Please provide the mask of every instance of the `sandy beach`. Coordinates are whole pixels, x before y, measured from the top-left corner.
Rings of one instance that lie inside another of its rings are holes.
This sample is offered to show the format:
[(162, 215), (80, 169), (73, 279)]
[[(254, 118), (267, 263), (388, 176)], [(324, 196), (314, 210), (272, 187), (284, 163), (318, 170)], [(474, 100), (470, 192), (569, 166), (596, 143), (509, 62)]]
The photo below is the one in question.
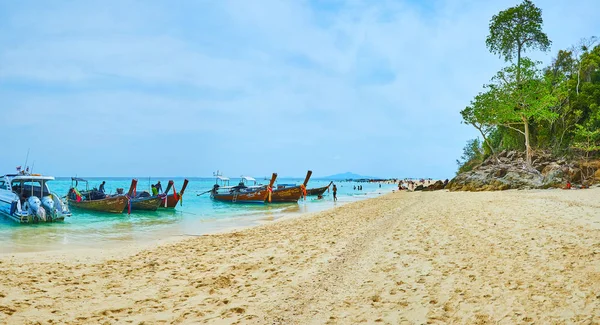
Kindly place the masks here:
[(110, 250), (87, 250), (1, 255), (0, 263), (0, 324), (171, 324), (353, 324), (357, 323), (408, 324), (600, 324), (600, 187), (589, 190), (516, 191), (471, 193), (459, 192), (398, 192), (371, 199), (334, 207), (330, 210), (232, 232), (166, 241), (148, 247), (134, 246)]

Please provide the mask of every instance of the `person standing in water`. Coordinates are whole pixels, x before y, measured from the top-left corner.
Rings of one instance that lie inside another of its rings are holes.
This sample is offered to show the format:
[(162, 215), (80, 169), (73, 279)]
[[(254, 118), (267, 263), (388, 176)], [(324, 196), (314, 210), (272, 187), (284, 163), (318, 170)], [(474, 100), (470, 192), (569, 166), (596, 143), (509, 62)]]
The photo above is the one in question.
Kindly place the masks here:
[(335, 184), (333, 186), (332, 192), (333, 190), (333, 194), (334, 202), (337, 201), (337, 188)]

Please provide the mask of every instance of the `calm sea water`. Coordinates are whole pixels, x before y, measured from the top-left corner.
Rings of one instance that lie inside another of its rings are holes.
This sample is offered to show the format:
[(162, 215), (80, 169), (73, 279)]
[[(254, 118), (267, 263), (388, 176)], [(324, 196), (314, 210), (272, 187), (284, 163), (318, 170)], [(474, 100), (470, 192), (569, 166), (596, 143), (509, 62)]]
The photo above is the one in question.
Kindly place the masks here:
[[(102, 213), (71, 209), (73, 214), (63, 222), (22, 225), (0, 217), (0, 253), (54, 250), (97, 247), (103, 248), (130, 243), (146, 242), (173, 236), (191, 236), (240, 227), (251, 226), (266, 220), (274, 220), (288, 214), (299, 214), (318, 211), (349, 202), (372, 197), (391, 192), (396, 186), (389, 184), (380, 184), (361, 183), (363, 190), (359, 191), (352, 188), (360, 183), (349, 182), (336, 182), (338, 189), (338, 203), (333, 203), (332, 194), (326, 192), (323, 199), (318, 200), (314, 196), (298, 203), (270, 204), (233, 204), (213, 201), (208, 194), (198, 196), (197, 194), (211, 189), (215, 181), (211, 178), (189, 178), (190, 181), (184, 195), (182, 204), (173, 209), (160, 209), (155, 212), (142, 212), (132, 211), (131, 215)], [(89, 183), (90, 187), (98, 187), (102, 180), (106, 181), (105, 191), (113, 193), (119, 188), (128, 189), (132, 179), (120, 178), (90, 178)], [(60, 178), (48, 184), (52, 191), (62, 196), (66, 194), (71, 185), (71, 178)], [(165, 190), (169, 178), (151, 179), (138, 179), (138, 191), (150, 189), (150, 185), (159, 180)], [(308, 188), (326, 186), (330, 181), (320, 180), (310, 180)], [(304, 179), (283, 179), (279, 182), (300, 184)], [(183, 178), (173, 178), (178, 192), (183, 184)], [(238, 180), (232, 178), (231, 185), (236, 184)], [(269, 180), (258, 180), (264, 184)]]

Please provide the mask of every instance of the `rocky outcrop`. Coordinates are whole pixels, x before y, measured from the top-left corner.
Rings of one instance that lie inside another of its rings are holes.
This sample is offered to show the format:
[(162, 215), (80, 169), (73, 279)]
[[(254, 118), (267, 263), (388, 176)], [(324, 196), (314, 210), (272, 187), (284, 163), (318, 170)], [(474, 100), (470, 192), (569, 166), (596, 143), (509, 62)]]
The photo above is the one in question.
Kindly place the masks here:
[(413, 191), (422, 191), (426, 188), (422, 185), (419, 185), (415, 187)]
[(444, 183), (441, 181), (436, 181), (435, 183), (428, 186), (423, 189), (423, 191), (435, 191), (444, 189), (445, 187)]
[(490, 157), (474, 170), (460, 174), (449, 182), (446, 188), (452, 191), (482, 191), (516, 189), (529, 189), (563, 187), (567, 181), (574, 183), (581, 182), (582, 174), (581, 169), (574, 163), (562, 158), (556, 158), (547, 153), (536, 153), (532, 160), (532, 167), (527, 167), (524, 153), (513, 151), (503, 151), (495, 157)]

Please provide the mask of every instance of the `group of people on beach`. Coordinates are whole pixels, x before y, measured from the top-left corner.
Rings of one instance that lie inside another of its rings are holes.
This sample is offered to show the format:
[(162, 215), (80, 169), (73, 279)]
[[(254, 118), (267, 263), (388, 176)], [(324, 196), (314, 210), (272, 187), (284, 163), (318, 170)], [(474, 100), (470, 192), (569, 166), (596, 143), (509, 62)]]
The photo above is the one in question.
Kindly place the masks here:
[[(399, 180), (398, 183), (398, 190), (407, 190), (414, 191), (417, 185), (417, 182), (412, 180)], [(424, 180), (421, 180), (420, 184), (424, 184)]]
[[(418, 182), (411, 179), (399, 180), (398, 183), (398, 190), (407, 190), (412, 191), (419, 190), (418, 186), (425, 187), (430, 185), (435, 182), (430, 178), (428, 179), (420, 179)], [(448, 184), (449, 180), (445, 179), (443, 183), (444, 187)]]

